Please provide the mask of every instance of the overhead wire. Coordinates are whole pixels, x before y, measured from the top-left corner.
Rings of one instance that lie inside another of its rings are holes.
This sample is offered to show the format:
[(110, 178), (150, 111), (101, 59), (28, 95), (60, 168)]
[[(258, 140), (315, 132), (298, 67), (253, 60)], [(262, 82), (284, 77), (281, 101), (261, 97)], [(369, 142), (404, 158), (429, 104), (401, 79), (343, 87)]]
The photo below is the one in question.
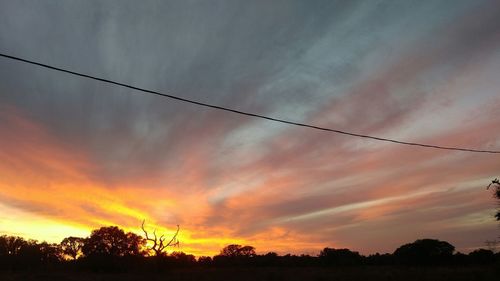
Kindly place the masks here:
[(356, 137), (397, 144), (427, 148), (478, 153), (500, 154), (500, 150), (487, 150), (449, 146), (445, 146), (421, 143), (404, 141), (388, 138), (374, 136), (329, 128), (277, 118), (235, 109), (217, 105), (163, 93), (115, 81), (94, 76), (42, 63), (6, 54), (0, 53), (0, 57), (18, 61), (65, 73), (90, 79), (131, 89), (137, 91), (164, 97), (176, 100), (201, 106), (233, 113), (267, 120), (297, 126), (334, 133)]

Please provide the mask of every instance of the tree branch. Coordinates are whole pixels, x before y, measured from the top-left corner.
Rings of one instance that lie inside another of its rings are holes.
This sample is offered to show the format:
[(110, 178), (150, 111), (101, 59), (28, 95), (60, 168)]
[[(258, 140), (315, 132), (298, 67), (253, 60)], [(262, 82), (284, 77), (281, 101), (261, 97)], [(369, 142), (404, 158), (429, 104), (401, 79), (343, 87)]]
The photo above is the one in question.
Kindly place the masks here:
[(145, 221), (144, 219), (141, 226), (141, 228), (145, 234), (146, 240), (149, 241), (153, 242), (153, 246), (149, 249), (153, 251), (154, 251), (156, 256), (160, 256), (163, 253), (164, 249), (170, 246), (178, 245), (179, 243), (177, 240), (177, 236), (179, 232), (180, 227), (177, 224), (177, 229), (175, 233), (171, 239), (167, 244), (163, 243), (165, 242), (165, 235), (163, 234), (158, 238), (157, 233), (156, 235), (156, 230), (155, 228), (153, 232), (154, 238), (149, 237), (147, 232), (144, 227)]

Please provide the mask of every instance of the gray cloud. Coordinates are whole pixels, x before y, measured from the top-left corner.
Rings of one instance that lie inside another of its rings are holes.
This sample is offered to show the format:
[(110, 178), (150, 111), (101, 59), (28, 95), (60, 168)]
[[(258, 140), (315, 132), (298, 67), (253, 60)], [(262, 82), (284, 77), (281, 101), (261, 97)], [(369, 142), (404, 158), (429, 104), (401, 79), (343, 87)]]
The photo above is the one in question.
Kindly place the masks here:
[[(454, 119), (432, 136), (416, 130), (409, 134), (400, 133), (413, 128), (415, 121), (442, 117), (438, 114), (422, 116), (431, 109), (446, 110), (441, 104), (448, 98), (467, 104), (472, 99), (491, 104), (490, 87), (472, 97), (444, 91), (440, 87), (476, 83), (455, 81), (469, 75), (481, 80), (480, 75), (470, 75), (469, 71), (486, 60), (498, 59), (500, 5), (486, 1), (397, 1), (142, 1), (140, 5), (135, 1), (0, 1), (0, 50), (6, 53), (146, 88), (215, 104), (288, 119), (381, 136), (393, 136), (432, 142), (456, 143), (469, 138), (467, 131), (478, 136), (463, 145), (489, 146), (498, 137), (486, 132), (497, 124), (487, 120), (491, 112), (477, 119), (480, 125), (454, 130)], [(408, 148), (389, 148), (344, 137), (280, 125), (185, 104), (59, 73), (0, 59), (0, 104), (14, 107), (39, 124), (66, 148), (83, 153), (94, 166), (82, 168), (89, 178), (110, 188), (135, 184), (138, 188), (159, 190), (182, 186), (181, 195), (196, 193), (205, 194), (212, 210), (205, 218), (206, 225), (231, 226), (237, 235), (252, 235), (268, 228), (271, 223), (336, 207), (340, 207), (452, 181), (455, 174), (463, 181), (489, 176), (499, 166), (494, 162), (470, 156), (457, 159), (474, 163), (476, 168), (457, 167), (454, 158), (445, 161), (445, 152), (412, 151)], [(357, 212), (278, 224), (303, 234), (310, 228), (318, 229), (318, 240), (327, 241), (330, 234), (347, 243), (363, 240), (361, 234), (348, 237), (352, 227), (375, 232), (375, 224), (358, 226)], [(383, 224), (395, 228), (404, 219), (412, 218), (415, 213), (397, 213)], [(475, 202), (456, 215), (443, 212), (441, 220), (480, 210)], [(26, 207), (20, 201), (15, 205), (39, 213), (43, 206)], [(0, 132), (16, 131), (0, 121)], [(100, 214), (91, 206), (81, 206), (86, 212)], [(340, 225), (341, 229), (328, 230), (327, 224)], [(446, 196), (429, 201), (438, 205)], [(182, 211), (172, 215), (183, 221)], [(245, 202), (235, 207), (232, 200)], [(365, 179), (355, 180), (360, 173)], [(251, 198), (263, 198), (259, 203)]]

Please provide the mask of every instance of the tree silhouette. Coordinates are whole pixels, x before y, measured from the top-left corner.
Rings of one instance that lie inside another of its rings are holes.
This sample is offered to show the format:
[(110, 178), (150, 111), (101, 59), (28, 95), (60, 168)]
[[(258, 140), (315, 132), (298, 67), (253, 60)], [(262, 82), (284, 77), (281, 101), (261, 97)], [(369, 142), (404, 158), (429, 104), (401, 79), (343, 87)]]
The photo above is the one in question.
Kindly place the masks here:
[(493, 251), (484, 249), (479, 249), (472, 251), (468, 256), (471, 263), (476, 264), (487, 264), (495, 262), (495, 255)]
[(28, 243), (27, 241), (20, 237), (3, 235), (4, 236), (0, 236), (0, 256), (11, 256), (18, 255), (21, 251)]
[(61, 250), (60, 245), (52, 243), (43, 242), (39, 244), (37, 244), (35, 240), (34, 242), (34, 246), (38, 249), (40, 260), (43, 264), (48, 264), (56, 262), (62, 259), (62, 254)]
[(140, 255), (145, 244), (145, 241), (142, 237), (130, 232), (126, 233), (121, 229), (115, 226), (108, 227), (102, 227), (99, 229), (92, 231), (90, 237), (86, 239), (82, 249), (84, 256), (111, 256), (120, 257), (125, 256)]
[(319, 257), (323, 264), (332, 265), (354, 265), (361, 264), (362, 260), (362, 256), (358, 252), (354, 252), (348, 249), (342, 249), (324, 248), (320, 253)]
[(82, 255), (82, 249), (85, 243), (85, 239), (84, 238), (76, 237), (67, 237), (62, 240), (60, 244), (62, 254), (69, 257), (74, 260), (75, 260), (80, 256)]
[(404, 264), (418, 264), (423, 265), (444, 263), (448, 262), (451, 258), (455, 249), (454, 246), (447, 242), (434, 239), (421, 239), (411, 243), (400, 246), (394, 253), (395, 258)]
[(165, 249), (170, 246), (178, 246), (179, 244), (179, 240), (178, 242), (177, 236), (179, 232), (179, 225), (177, 225), (177, 229), (176, 231), (168, 242), (166, 240), (165, 234), (163, 234), (159, 237), (157, 237), (156, 230), (155, 228), (153, 231), (153, 237), (150, 237), (145, 229), (144, 224), (145, 224), (145, 220), (142, 221), (141, 228), (145, 235), (147, 241), (153, 242), (153, 245), (148, 248), (149, 251), (153, 251), (155, 256), (159, 257), (165, 255)]
[(235, 244), (231, 244), (223, 248), (220, 253), (221, 256), (232, 257), (250, 257), (255, 256), (255, 248), (252, 246), (243, 246)]
[(61, 249), (58, 244), (48, 243), (46, 242), (38, 243), (34, 240), (28, 245), (32, 249), (33, 261), (34, 265), (43, 265), (52, 264), (61, 260), (62, 258)]
[(186, 266), (190, 265), (195, 264), (196, 260), (195, 256), (190, 254), (187, 254), (183, 252), (174, 252), (169, 255), (169, 256), (174, 259), (175, 263), (178, 265)]
[[(254, 247), (235, 244), (228, 245), (221, 250), (219, 255), (212, 257), (200, 257), (197, 262), (193, 255), (180, 252), (174, 252), (167, 256), (163, 251), (161, 256), (151, 259), (141, 250), (146, 249), (146, 239), (133, 233), (127, 233), (115, 226), (110, 226), (94, 230), (88, 238), (67, 237), (59, 245), (36, 241), (14, 236), (0, 236), (0, 278), (3, 271), (53, 270), (89, 270), (101, 272), (160, 272), (174, 268), (190, 268), (198, 266), (209, 267), (237, 267), (241, 268), (274, 267), (302, 267), (313, 268), (319, 266), (351, 266), (358, 265), (381, 266), (407, 265), (444, 266), (488, 266), (497, 264), (500, 260), (500, 255), (490, 250), (478, 249), (468, 254), (454, 253), (454, 246), (446, 242), (433, 239), (423, 239), (401, 246), (392, 254), (377, 254), (366, 257), (348, 249), (342, 249), (324, 248), (318, 256), (286, 254), (282, 256), (272, 252), (262, 255), (256, 255)], [(72, 261), (78, 257), (78, 262)]]
[(206, 266), (211, 265), (213, 260), (212, 261), (212, 257), (208, 256), (200, 256), (198, 259), (198, 264)]
[(248, 264), (254, 262), (256, 255), (254, 246), (244, 246), (236, 244), (230, 244), (221, 249), (220, 254), (216, 256), (214, 256), (213, 260), (214, 264), (222, 266), (236, 266), (234, 265), (240, 266)]
[(4, 236), (0, 236), (0, 267), (10, 267), (11, 269), (24, 268), (30, 269), (44, 265), (53, 264), (60, 261), (61, 252), (58, 244), (50, 244), (46, 242), (39, 243), (35, 240), (26, 240), (20, 237), (14, 236)]

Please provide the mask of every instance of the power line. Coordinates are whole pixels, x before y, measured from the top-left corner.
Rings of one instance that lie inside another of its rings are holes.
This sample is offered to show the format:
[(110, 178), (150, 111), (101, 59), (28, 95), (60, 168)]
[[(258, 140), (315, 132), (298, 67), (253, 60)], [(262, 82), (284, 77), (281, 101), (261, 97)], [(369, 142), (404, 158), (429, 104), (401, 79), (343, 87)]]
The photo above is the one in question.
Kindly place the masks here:
[(0, 56), (6, 58), (58, 71), (82, 77), (120, 86), (138, 91), (156, 95), (189, 103), (220, 110), (248, 116), (255, 117), (277, 122), (298, 126), (324, 131), (336, 133), (351, 136), (365, 138), (380, 141), (394, 143), (404, 145), (417, 146), (427, 148), (470, 152), (499, 154), (500, 151), (492, 150), (484, 150), (456, 147), (452, 147), (410, 142), (355, 133), (307, 124), (280, 119), (263, 115), (243, 111), (197, 101), (159, 92), (137, 87), (131, 85), (118, 82), (93, 76), (69, 70), (52, 66), (45, 64), (1, 53)]

